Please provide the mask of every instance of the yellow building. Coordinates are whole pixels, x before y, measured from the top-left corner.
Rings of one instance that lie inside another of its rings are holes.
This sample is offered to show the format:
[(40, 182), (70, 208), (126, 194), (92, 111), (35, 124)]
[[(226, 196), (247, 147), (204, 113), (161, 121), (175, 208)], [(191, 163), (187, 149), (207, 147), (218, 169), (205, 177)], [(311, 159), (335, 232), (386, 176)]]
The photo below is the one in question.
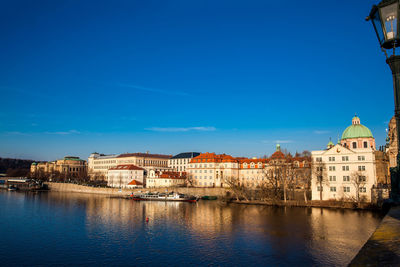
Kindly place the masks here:
[(81, 159), (78, 157), (71, 156), (67, 156), (62, 159), (54, 161), (35, 163), (37, 162), (32, 163), (30, 172), (34, 174), (39, 172), (45, 174), (55, 174), (57, 173), (65, 175), (77, 176), (81, 175), (85, 175), (87, 168), (86, 161)]

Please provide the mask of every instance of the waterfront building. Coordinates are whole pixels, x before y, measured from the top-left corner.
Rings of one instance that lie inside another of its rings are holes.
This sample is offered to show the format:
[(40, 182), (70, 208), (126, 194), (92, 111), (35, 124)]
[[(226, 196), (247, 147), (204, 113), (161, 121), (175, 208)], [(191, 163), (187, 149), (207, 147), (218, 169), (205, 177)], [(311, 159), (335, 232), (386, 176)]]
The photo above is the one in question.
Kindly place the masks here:
[(78, 157), (71, 156), (67, 156), (62, 159), (57, 160), (48, 162), (32, 162), (30, 170), (31, 174), (39, 174), (37, 173), (46, 174), (60, 174), (73, 177), (83, 176), (86, 175), (87, 167), (86, 161), (81, 159)]
[(107, 172), (107, 185), (111, 187), (124, 188), (144, 188), (144, 181), (145, 169), (131, 164), (127, 165), (119, 165), (115, 167), (110, 168)]
[(172, 168), (174, 171), (181, 172), (186, 172), (187, 170), (188, 164), (190, 163), (191, 159), (200, 155), (200, 153), (198, 152), (185, 152), (176, 155), (169, 159), (168, 160), (168, 167)]
[(377, 161), (376, 157), (377, 153), (375, 146), (375, 140), (370, 130), (360, 123), (360, 119), (356, 116), (352, 120), (352, 124), (344, 130), (339, 143), (333, 146), (328, 146), (327, 150), (312, 151), (312, 160), (313, 164), (312, 179), (312, 200), (334, 200), (371, 201), (372, 197), (372, 189), (377, 186)]
[(144, 153), (128, 153), (116, 155), (105, 155), (97, 153), (90, 154), (88, 161), (88, 166), (89, 174), (92, 176), (100, 175), (106, 177), (108, 169), (115, 167), (119, 165), (127, 165), (131, 164), (145, 169), (145, 175), (147, 175), (147, 172), (151, 170), (168, 170), (168, 160), (173, 156), (169, 155), (165, 155)]
[(305, 157), (292, 157), (284, 155), (284, 153), (280, 151), (280, 147), (278, 143), (277, 150), (270, 158), (245, 158), (241, 157), (235, 158), (229, 155), (224, 154), (218, 155), (214, 153), (203, 153), (192, 159), (188, 166), (188, 174), (189, 184), (198, 187), (228, 187), (233, 183), (247, 187), (256, 188), (262, 186), (266, 186), (268, 171), (275, 170), (277, 166), (294, 166), (294, 168), (310, 168), (310, 160)]
[(228, 187), (228, 186), (223, 179), (236, 178), (236, 180), (239, 176), (239, 161), (233, 157), (229, 155), (223, 154), (218, 155), (214, 153), (210, 153), (202, 153), (198, 156), (193, 158), (190, 162), (187, 168), (188, 170), (188, 183), (194, 186), (199, 187)]
[(163, 171), (157, 171), (151, 170), (149, 174), (146, 179), (146, 187), (149, 188), (170, 187), (175, 187), (184, 186), (186, 182), (186, 174), (185, 172)]

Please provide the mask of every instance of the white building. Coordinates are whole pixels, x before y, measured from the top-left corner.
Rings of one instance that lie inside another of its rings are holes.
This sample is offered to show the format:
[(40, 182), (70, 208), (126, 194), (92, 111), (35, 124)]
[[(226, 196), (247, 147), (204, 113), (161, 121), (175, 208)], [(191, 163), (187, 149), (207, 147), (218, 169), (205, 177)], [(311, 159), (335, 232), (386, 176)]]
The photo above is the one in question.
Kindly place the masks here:
[(190, 163), (191, 159), (200, 155), (200, 153), (198, 152), (183, 152), (185, 153), (181, 153), (174, 156), (168, 160), (168, 167), (172, 168), (174, 171), (181, 172), (186, 172), (187, 170), (188, 164)]
[(139, 187), (140, 188), (144, 186), (144, 177), (145, 169), (139, 167), (134, 165), (120, 165), (110, 168), (107, 172), (107, 185), (111, 187), (124, 188), (135, 188)]
[(151, 171), (146, 179), (146, 187), (149, 188), (170, 187), (184, 186), (186, 181), (186, 173), (174, 172), (169, 171), (165, 172), (161, 172)]
[(230, 177), (239, 177), (239, 163), (236, 159), (231, 156), (223, 154), (222, 155), (218, 155), (214, 153), (203, 153), (198, 156), (192, 159), (187, 167), (189, 176), (192, 181), (192, 185), (198, 187), (227, 187), (227, 183), (224, 183), (224, 179)]
[(372, 186), (377, 184), (375, 153), (375, 141), (370, 130), (366, 127), (360, 124), (360, 120), (356, 115), (352, 121), (352, 125), (347, 128), (343, 133), (339, 144), (335, 145), (330, 141), (326, 150), (316, 151), (312, 151), (312, 200), (347, 200), (356, 201), (360, 200), (371, 201)]
[(88, 171), (91, 176), (97, 175), (101, 175), (106, 176), (109, 169), (115, 167), (119, 165), (125, 165), (130, 164), (144, 168), (146, 171), (155, 170), (164, 170), (168, 169), (168, 160), (173, 156), (169, 155), (165, 155), (144, 153), (130, 153), (115, 155), (105, 155), (97, 153), (92, 153), (88, 159)]
[(192, 159), (188, 166), (188, 176), (191, 181), (192, 179), (192, 185), (196, 187), (228, 187), (227, 181), (230, 183), (235, 182), (247, 187), (251, 187), (255, 188), (261, 186), (267, 186), (266, 174), (269, 168), (273, 168), (278, 165), (285, 165), (292, 164), (297, 168), (309, 168), (309, 163), (310, 159), (305, 157), (287, 157), (280, 151), (280, 147), (278, 143), (276, 152), (273, 153), (270, 158), (235, 158), (226, 154), (219, 155), (212, 153), (203, 153)]

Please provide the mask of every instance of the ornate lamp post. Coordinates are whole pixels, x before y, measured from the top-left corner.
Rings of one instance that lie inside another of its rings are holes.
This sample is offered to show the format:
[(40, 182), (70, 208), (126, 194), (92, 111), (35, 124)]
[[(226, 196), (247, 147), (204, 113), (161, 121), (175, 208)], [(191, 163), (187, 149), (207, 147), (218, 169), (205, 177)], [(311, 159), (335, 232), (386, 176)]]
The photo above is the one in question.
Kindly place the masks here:
[[(400, 0), (383, 0), (377, 5), (373, 6), (369, 15), (366, 19), (371, 21), (372, 23), (382, 50), (386, 56), (386, 62), (390, 67), (392, 72), (394, 88), (395, 114), (398, 139), (400, 136), (400, 56), (396, 54), (396, 47), (400, 46), (399, 22), (400, 6)], [(397, 166), (391, 169), (391, 199), (395, 201), (400, 201), (400, 142), (398, 142)], [(390, 54), (390, 50), (392, 50), (392, 55), (388, 56), (388, 50)]]

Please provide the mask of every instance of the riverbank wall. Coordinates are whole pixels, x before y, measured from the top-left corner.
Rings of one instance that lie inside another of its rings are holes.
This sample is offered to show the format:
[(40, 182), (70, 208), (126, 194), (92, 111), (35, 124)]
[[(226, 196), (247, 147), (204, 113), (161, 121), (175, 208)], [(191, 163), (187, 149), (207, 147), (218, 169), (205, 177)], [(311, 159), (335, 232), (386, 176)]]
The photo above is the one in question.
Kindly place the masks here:
[(124, 189), (114, 188), (94, 187), (68, 183), (58, 183), (48, 182), (47, 185), (51, 191), (60, 192), (89, 193), (87, 194), (98, 194), (115, 197), (125, 197), (129, 195), (140, 191), (159, 192), (171, 191), (197, 196), (216, 196), (221, 199), (224, 199), (231, 203), (249, 205), (261, 205), (278, 206), (301, 207), (337, 208), (338, 209), (360, 209), (379, 210), (382, 208), (375, 205), (371, 205), (370, 203), (362, 203), (358, 204), (353, 202), (329, 201), (309, 201), (307, 202), (295, 200), (281, 201), (243, 201), (245, 200), (237, 201), (229, 201), (230, 196), (233, 196), (228, 188), (196, 188), (190, 187), (152, 188)]
[(155, 188), (127, 189), (111, 188), (95, 187), (66, 183), (57, 183), (49, 182), (46, 183), (51, 191), (62, 192), (88, 193), (91, 194), (100, 194), (110, 196), (118, 196), (123, 197), (129, 195), (133, 192), (133, 193), (141, 191), (158, 192), (165, 192), (167, 189), (169, 192), (173, 191), (185, 194), (193, 195), (198, 196), (209, 196), (226, 197), (228, 189), (222, 188), (188, 188), (184, 187), (168, 188)]

